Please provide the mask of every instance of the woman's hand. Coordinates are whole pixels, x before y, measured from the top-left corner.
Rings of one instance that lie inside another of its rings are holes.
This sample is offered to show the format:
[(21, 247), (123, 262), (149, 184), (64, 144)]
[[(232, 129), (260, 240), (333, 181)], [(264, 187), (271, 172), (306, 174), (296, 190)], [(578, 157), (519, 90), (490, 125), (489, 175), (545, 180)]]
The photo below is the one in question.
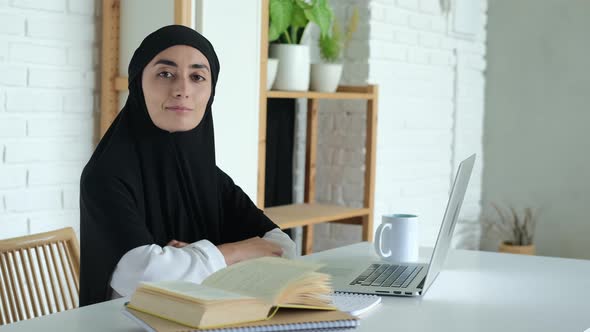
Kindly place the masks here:
[(280, 257), (283, 253), (283, 249), (279, 245), (263, 239), (259, 237), (254, 237), (245, 240), (231, 243), (228, 243), (217, 246), (223, 255), (228, 266), (238, 262), (259, 257), (270, 256)]
[(173, 239), (167, 245), (167, 246), (171, 246), (177, 248), (181, 248), (188, 245), (189, 243), (184, 242)]

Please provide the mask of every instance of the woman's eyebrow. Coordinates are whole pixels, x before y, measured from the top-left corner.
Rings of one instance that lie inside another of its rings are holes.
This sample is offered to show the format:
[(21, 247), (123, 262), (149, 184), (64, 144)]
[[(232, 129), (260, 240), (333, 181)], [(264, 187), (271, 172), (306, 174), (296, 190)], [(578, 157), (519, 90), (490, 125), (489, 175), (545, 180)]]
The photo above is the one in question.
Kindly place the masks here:
[(191, 68), (200, 69), (207, 69), (205, 70), (210, 71), (208, 66), (204, 64), (193, 64), (192, 63)]
[(165, 59), (159, 59), (154, 65), (154, 66), (160, 64), (166, 65), (174, 67), (178, 67), (176, 63), (173, 61)]
[[(166, 65), (174, 67), (178, 67), (178, 66), (174, 61), (165, 59), (159, 59), (154, 65), (154, 66), (160, 64)], [(205, 69), (208, 71), (210, 71), (208, 66), (204, 64), (194, 64), (190, 65), (191, 68), (200, 69)]]

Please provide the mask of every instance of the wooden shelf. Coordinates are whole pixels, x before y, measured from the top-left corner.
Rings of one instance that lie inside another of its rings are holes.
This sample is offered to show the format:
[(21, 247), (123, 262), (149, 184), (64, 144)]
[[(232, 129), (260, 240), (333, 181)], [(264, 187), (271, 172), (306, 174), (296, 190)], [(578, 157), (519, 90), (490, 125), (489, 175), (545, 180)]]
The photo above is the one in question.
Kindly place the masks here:
[[(282, 229), (286, 229), (290, 228), (327, 222), (340, 221), (350, 223), (361, 224), (360, 217), (368, 216), (370, 212), (368, 208), (353, 208), (335, 205), (312, 203), (306, 204), (295, 204), (266, 208), (263, 212)], [(350, 221), (354, 218), (360, 219), (358, 222)]]
[(116, 77), (115, 80), (115, 90), (120, 92), (121, 91), (127, 91), (128, 87), (128, 78), (126, 77)]
[[(266, 215), (282, 229), (287, 229), (301, 226), (303, 231), (302, 244), (302, 254), (308, 254), (313, 251), (314, 225), (329, 222), (361, 225), (361, 240), (371, 242), (373, 234), (373, 221), (377, 127), (378, 89), (377, 85), (353, 86), (339, 86), (336, 92), (330, 93), (311, 91), (285, 91), (267, 90), (268, 27), (269, 23), (269, 0), (262, 0), (260, 47), (260, 66), (259, 95), (260, 105), (259, 120), (257, 202), (258, 208), (263, 208), (265, 198), (267, 109), (268, 99), (280, 98), (301, 99), (307, 99), (307, 108), (305, 151), (304, 204), (294, 204), (268, 208), (264, 208)], [(364, 164), (365, 168), (362, 208), (353, 208), (335, 205), (316, 204), (316, 169), (318, 149), (318, 126), (321, 100), (360, 100), (366, 104), (366, 131)]]
[(370, 100), (375, 98), (373, 91), (368, 87), (358, 86), (360, 87), (350, 86), (340, 86), (335, 93), (330, 93), (311, 91), (291, 91), (269, 90), (266, 91), (267, 98), (295, 98), (318, 99), (329, 99), (354, 100), (352, 99)]

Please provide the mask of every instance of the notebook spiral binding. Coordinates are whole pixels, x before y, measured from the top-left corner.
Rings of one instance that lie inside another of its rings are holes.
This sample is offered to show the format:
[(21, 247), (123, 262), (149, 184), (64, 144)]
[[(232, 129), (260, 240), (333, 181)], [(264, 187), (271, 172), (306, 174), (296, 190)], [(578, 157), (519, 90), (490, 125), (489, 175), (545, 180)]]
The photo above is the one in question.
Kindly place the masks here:
[(281, 331), (306, 331), (311, 330), (318, 331), (329, 331), (337, 329), (347, 329), (356, 327), (360, 324), (358, 320), (339, 320), (341, 321), (321, 322), (300, 323), (286, 324), (281, 324), (265, 326), (260, 326), (232, 328), (223, 328), (208, 330), (210, 329), (194, 330), (189, 330), (186, 332), (191, 332), (195, 331), (202, 332), (258, 332)]
[(351, 314), (357, 316), (362, 314), (370, 310), (376, 306), (381, 302), (381, 297), (377, 295), (369, 294), (350, 293), (344, 292), (334, 292), (332, 295), (334, 305), (340, 310)]

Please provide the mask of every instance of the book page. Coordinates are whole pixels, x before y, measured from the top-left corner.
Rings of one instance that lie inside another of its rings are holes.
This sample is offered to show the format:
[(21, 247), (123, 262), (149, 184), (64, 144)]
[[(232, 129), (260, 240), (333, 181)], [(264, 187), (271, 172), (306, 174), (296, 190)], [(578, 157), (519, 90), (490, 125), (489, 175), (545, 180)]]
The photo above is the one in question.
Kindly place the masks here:
[(191, 282), (181, 281), (165, 281), (163, 282), (150, 282), (142, 283), (140, 287), (149, 290), (174, 296), (198, 302), (209, 301), (230, 300), (252, 298), (247, 296), (220, 289), (213, 288)]
[(277, 304), (276, 299), (281, 292), (288, 284), (313, 271), (319, 269), (321, 265), (298, 261), (294, 261), (282, 258), (268, 257), (264, 257), (238, 263), (224, 269), (218, 271), (207, 278), (201, 283), (203, 285), (245, 295), (259, 298), (273, 305)]

